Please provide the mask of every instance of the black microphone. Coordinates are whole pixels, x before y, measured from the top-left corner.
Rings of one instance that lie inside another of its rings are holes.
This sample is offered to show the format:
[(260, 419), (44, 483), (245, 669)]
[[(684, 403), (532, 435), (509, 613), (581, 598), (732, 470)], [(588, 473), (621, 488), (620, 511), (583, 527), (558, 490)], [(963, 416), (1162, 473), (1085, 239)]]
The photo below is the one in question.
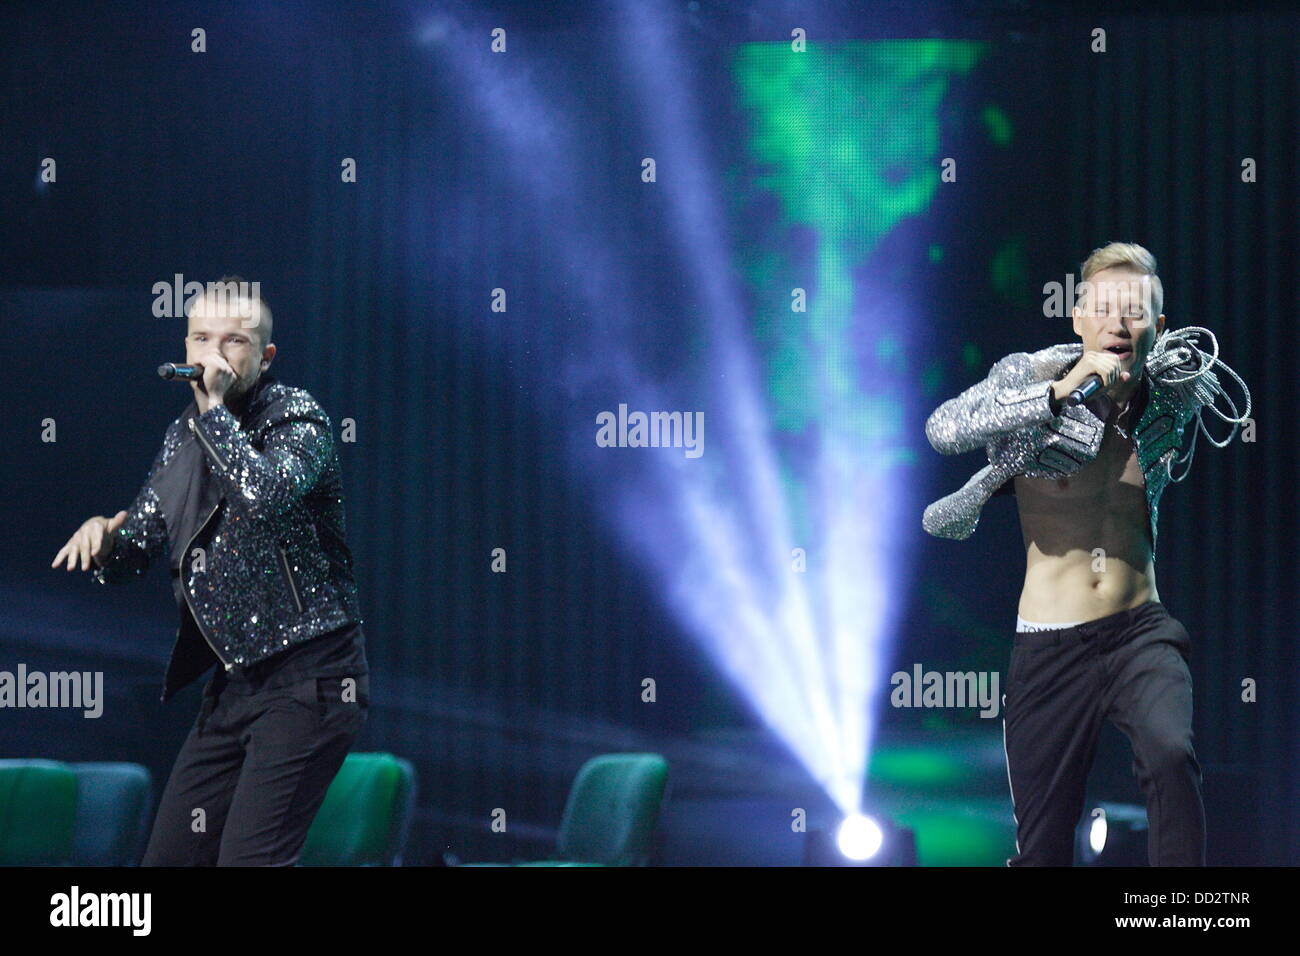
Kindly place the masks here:
[(1075, 406), (1084, 403), (1095, 393), (1103, 387), (1103, 382), (1098, 374), (1094, 373), (1086, 377), (1080, 385), (1071, 391), (1062, 404), (1067, 406)]
[(166, 380), (201, 381), (203, 376), (204, 368), (201, 364), (188, 364), (164, 363), (158, 367), (158, 373), (160, 377)]

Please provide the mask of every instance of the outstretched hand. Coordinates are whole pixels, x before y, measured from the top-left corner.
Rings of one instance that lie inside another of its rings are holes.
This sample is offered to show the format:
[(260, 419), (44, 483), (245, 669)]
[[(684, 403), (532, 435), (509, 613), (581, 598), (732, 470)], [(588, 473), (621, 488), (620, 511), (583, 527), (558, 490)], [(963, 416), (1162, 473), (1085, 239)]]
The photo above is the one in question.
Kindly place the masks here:
[(97, 565), (102, 563), (112, 551), (115, 543), (115, 533), (125, 522), (129, 514), (124, 509), (112, 517), (96, 516), (86, 520), (55, 555), (50, 568), (56, 568), (60, 562), (66, 559), (66, 570), (73, 571), (78, 561), (82, 570), (90, 570), (92, 560)]

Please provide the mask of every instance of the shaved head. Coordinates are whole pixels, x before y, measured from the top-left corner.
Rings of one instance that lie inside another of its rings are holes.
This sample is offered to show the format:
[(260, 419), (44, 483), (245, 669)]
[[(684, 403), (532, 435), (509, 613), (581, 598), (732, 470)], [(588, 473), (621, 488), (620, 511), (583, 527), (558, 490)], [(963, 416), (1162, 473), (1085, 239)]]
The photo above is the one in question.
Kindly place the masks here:
[(203, 356), (215, 348), (235, 372), (236, 379), (225, 395), (236, 403), (252, 389), (262, 373), (269, 367), (277, 350), (272, 341), (272, 312), (260, 292), (259, 284), (246, 281), (237, 276), (224, 276), (221, 280), (207, 284), (205, 291), (191, 300), (187, 312), (186, 361), (204, 365)]
[(272, 342), (273, 319), (271, 309), (261, 295), (259, 283), (251, 283), (236, 275), (227, 275), (216, 281), (208, 283), (204, 294), (193, 299), (188, 314), (192, 317), (197, 309), (200, 315), (219, 318), (236, 317), (240, 319), (240, 326), (251, 331), (259, 352)]

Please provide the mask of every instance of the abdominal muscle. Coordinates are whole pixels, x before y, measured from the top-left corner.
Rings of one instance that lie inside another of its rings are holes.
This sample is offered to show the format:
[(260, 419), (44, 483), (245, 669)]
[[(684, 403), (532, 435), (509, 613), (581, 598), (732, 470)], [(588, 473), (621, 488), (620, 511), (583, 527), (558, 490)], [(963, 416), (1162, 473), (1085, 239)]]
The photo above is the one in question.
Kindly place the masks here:
[(1108, 427), (1097, 457), (1073, 475), (1060, 479), (1015, 478), (1015, 488), (1026, 549), (1026, 573), (1018, 610), (1020, 617), (1038, 623), (1061, 623), (1093, 620), (1152, 601), (1158, 601), (1144, 481), (1132, 442)]

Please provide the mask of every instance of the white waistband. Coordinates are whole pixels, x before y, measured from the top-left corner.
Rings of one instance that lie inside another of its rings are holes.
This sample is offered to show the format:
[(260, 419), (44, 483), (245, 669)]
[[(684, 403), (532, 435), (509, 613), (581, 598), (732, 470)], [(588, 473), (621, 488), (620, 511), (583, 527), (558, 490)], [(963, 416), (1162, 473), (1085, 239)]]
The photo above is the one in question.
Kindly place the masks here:
[(1064, 629), (1073, 627), (1086, 622), (1080, 621), (1057, 623), (1041, 623), (1029, 621), (1017, 616), (1017, 632), (1031, 632)]

